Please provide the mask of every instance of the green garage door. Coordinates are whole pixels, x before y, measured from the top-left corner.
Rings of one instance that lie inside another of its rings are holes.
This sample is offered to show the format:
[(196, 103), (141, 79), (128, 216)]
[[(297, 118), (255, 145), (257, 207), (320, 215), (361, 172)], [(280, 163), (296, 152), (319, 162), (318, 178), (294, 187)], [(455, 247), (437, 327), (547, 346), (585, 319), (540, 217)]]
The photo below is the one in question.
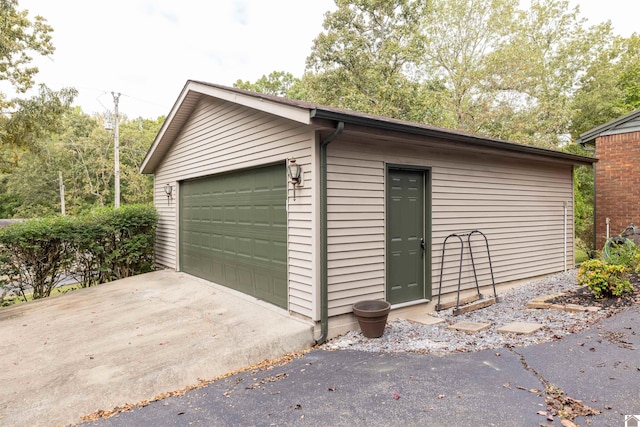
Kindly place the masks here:
[(181, 270), (194, 275), (234, 289), (282, 307), (287, 308), (286, 251), (286, 178), (284, 165), (275, 165), (181, 182), (180, 191), (179, 257)]

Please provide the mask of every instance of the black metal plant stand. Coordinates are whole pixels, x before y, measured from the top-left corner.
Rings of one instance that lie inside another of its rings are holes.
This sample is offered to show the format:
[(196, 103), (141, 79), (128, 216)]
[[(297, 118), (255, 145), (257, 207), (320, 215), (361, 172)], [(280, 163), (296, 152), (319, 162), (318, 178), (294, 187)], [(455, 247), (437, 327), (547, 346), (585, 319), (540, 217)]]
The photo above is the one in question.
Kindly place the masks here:
[(443, 271), (447, 243), (450, 238), (457, 238), (460, 243), (460, 254), (456, 305), (453, 312), (456, 316), (459, 312), (462, 268), (464, 249), (464, 242), (463, 237), (466, 237), (467, 244), (469, 251), (476, 287), (478, 298), (482, 299), (479, 286), (471, 242), (471, 239), (473, 235), (477, 234), (483, 237), (485, 241), (486, 248), (489, 265), (494, 296), (496, 302), (498, 302), (489, 247), (487, 237), (480, 230), (473, 230), (469, 232), (452, 233), (445, 238), (443, 242), (438, 297), (438, 302), (435, 308), (437, 312), (442, 309), (440, 302), (441, 294)]

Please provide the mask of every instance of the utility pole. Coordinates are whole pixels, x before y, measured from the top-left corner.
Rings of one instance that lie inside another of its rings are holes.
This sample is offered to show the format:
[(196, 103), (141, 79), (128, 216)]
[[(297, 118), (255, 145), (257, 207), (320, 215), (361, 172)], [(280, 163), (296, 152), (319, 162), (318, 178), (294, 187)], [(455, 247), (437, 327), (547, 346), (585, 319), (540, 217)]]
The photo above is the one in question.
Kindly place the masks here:
[(65, 188), (64, 186), (62, 173), (63, 172), (59, 171), (59, 187), (60, 195), (61, 213), (63, 216), (66, 215), (65, 198)]
[(114, 207), (119, 209), (120, 205), (120, 175), (119, 152), (119, 122), (118, 105), (120, 93), (115, 94), (114, 92), (111, 92), (114, 101), (115, 107), (114, 120), (115, 120), (114, 143), (114, 174), (115, 188)]

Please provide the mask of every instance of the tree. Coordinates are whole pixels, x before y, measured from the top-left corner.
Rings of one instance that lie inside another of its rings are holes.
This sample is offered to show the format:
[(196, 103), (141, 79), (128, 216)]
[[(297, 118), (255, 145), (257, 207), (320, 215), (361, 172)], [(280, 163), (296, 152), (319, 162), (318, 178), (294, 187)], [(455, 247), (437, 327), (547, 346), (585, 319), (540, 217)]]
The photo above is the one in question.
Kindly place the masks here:
[(144, 175), (139, 173), (139, 169), (148, 150), (160, 129), (165, 119), (164, 117), (159, 117), (155, 120), (138, 118), (134, 120), (128, 120), (120, 125), (120, 135), (121, 139), (120, 150), (122, 194), (123, 202), (127, 204), (150, 203), (153, 201), (153, 177), (149, 175)]
[[(16, 91), (23, 93), (32, 86), (34, 82), (33, 77), (38, 71), (37, 67), (29, 66), (32, 59), (31, 55), (35, 53), (45, 56), (52, 54), (54, 49), (51, 39), (52, 29), (41, 16), (35, 16), (32, 22), (28, 18), (28, 10), (18, 10), (18, 0), (0, 0), (0, 26), (2, 30), (0, 34), (0, 81), (9, 81)], [(6, 105), (2, 105), (3, 97), (0, 93), (0, 108), (4, 109)]]
[(502, 70), (500, 84), (510, 91), (515, 91), (520, 95), (512, 108), (517, 126), (507, 130), (506, 138), (555, 149), (567, 141), (573, 112), (571, 102), (580, 83), (580, 79), (589, 65), (601, 50), (608, 46), (613, 38), (610, 24), (606, 23), (585, 28), (585, 19), (581, 18), (578, 7), (570, 9), (567, 0), (537, 0), (532, 2), (529, 10), (519, 12), (515, 33), (505, 49), (492, 54), (495, 62)]
[(457, 129), (503, 139), (555, 148), (567, 142), (573, 109), (571, 101), (586, 69), (600, 51), (610, 43), (612, 36), (609, 23), (587, 28), (578, 8), (570, 9), (567, 0), (533, 0), (528, 10), (520, 10), (518, 0), (433, 0), (429, 2), (414, 0), (377, 1), (373, 0), (336, 0), (337, 11), (325, 14), (324, 31), (315, 39), (298, 94), (305, 99), (334, 106)]
[(481, 132), (488, 115), (499, 105), (495, 88), (488, 85), (490, 77), (501, 76), (505, 70), (492, 65), (490, 54), (500, 50), (509, 42), (508, 37), (515, 29), (515, 14), (518, 0), (432, 0), (428, 13), (424, 18), (424, 24), (421, 29), (426, 41), (422, 52), (421, 71), (428, 79), (436, 79), (447, 89), (447, 96), (440, 98), (447, 117), (438, 124), (472, 132)]
[[(44, 136), (28, 150), (16, 150), (17, 159), (10, 172), (4, 176), (4, 197), (13, 203), (10, 215), (24, 218), (56, 214), (60, 212), (59, 172), (62, 172), (65, 189), (66, 211), (72, 214), (78, 214), (94, 208), (112, 204), (114, 197), (114, 183), (113, 134), (102, 126), (103, 116), (90, 117), (77, 107), (61, 115), (59, 129)], [(151, 202), (153, 198), (151, 176), (138, 174), (139, 167), (164, 118), (160, 117), (156, 120), (129, 120), (123, 116), (120, 125), (120, 155), (122, 201), (126, 204)]]
[(38, 95), (25, 99), (16, 99), (12, 102), (17, 108), (15, 112), (0, 122), (0, 142), (6, 145), (22, 147), (27, 146), (33, 146), (38, 140), (48, 133), (55, 132), (59, 126), (64, 113), (70, 108), (77, 91), (71, 88), (64, 88), (59, 91), (54, 91), (40, 84)]
[[(574, 167), (574, 218), (576, 242), (575, 246), (583, 250), (588, 254), (593, 254), (594, 234), (594, 183), (593, 166), (580, 166)], [(578, 144), (572, 143), (563, 147), (563, 151), (574, 154), (585, 155), (591, 155), (594, 153), (586, 153)]]
[[(70, 213), (80, 213), (93, 207), (111, 204), (113, 200), (113, 135), (102, 127), (102, 117), (90, 117), (77, 108), (70, 108), (77, 91), (71, 88), (54, 91), (41, 84), (37, 94), (29, 98), (16, 98), (9, 100), (0, 93), (0, 188), (1, 216), (15, 216), (28, 217), (49, 215), (60, 212), (59, 173), (63, 172), (66, 193), (67, 209)], [(54, 50), (51, 40), (52, 29), (40, 15), (30, 20), (27, 11), (20, 11), (16, 0), (0, 0), (0, 80), (7, 80), (17, 94), (23, 94), (33, 86), (37, 68), (29, 65), (33, 54), (50, 55)], [(121, 123), (120, 143), (121, 151), (122, 196), (125, 203), (148, 202), (152, 200), (151, 179), (138, 173), (139, 166), (164, 119), (150, 120), (137, 119), (130, 121), (123, 117)]]
[[(38, 94), (30, 98), (7, 98), (6, 94), (0, 93), (0, 173), (7, 171), (20, 156), (20, 149), (33, 147), (38, 138), (56, 129), (62, 113), (68, 109), (77, 93), (74, 89), (66, 88), (59, 91), (53, 91), (40, 84)], [(17, 94), (23, 94), (34, 85), (34, 77), (38, 70), (37, 67), (30, 66), (33, 54), (50, 55), (54, 50), (51, 38), (52, 29), (41, 16), (37, 16), (29, 21), (27, 10), (18, 10), (17, 0), (0, 0), (0, 71), (0, 81), (7, 81)]]
[(307, 59), (306, 73), (301, 82), (308, 100), (329, 105), (354, 109), (362, 112), (424, 122), (425, 115), (429, 115), (429, 95), (418, 82), (410, 78), (423, 52), (424, 38), (420, 30), (421, 21), (427, 10), (427, 0), (336, 0), (338, 10), (325, 14), (324, 30), (314, 41), (311, 53)]
[(283, 97), (294, 98), (292, 89), (300, 84), (300, 79), (294, 77), (291, 73), (282, 71), (273, 71), (267, 76), (264, 75), (254, 83), (247, 81), (237, 80), (233, 86), (237, 88)]
[(581, 81), (581, 86), (574, 96), (573, 103), (574, 112), (571, 123), (571, 133), (574, 138), (587, 131), (637, 109), (640, 108), (640, 37), (637, 33), (627, 38), (616, 38), (609, 48), (602, 50), (595, 60), (591, 63)]

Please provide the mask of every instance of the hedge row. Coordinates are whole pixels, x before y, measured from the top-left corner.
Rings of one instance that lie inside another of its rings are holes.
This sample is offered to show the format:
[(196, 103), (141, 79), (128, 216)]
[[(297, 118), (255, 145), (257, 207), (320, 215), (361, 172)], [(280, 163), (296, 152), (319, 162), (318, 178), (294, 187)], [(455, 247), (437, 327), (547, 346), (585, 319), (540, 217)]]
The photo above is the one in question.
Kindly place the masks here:
[(49, 296), (53, 288), (68, 276), (73, 276), (80, 286), (85, 287), (150, 271), (154, 269), (154, 244), (157, 213), (153, 207), (148, 205), (129, 205), (116, 209), (104, 208), (83, 216), (72, 217), (62, 216), (30, 220), (0, 229), (0, 287), (24, 297), (26, 292), (32, 291), (35, 299)]

